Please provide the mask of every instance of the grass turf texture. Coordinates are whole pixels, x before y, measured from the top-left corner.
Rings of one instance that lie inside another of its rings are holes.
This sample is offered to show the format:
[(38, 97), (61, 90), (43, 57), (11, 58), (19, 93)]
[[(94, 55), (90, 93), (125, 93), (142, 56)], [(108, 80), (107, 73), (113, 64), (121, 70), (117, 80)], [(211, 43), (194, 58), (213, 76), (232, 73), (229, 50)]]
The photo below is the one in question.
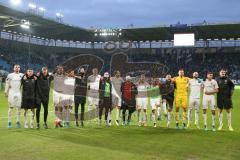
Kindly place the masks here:
[[(240, 95), (240, 89), (236, 89), (234, 95), (233, 126), (235, 130), (234, 132), (227, 131), (227, 127), (226, 114), (224, 114), (224, 130), (215, 132), (199, 130), (192, 125), (192, 128), (187, 130), (179, 129), (174, 129), (175, 125), (173, 120), (170, 129), (165, 128), (166, 120), (158, 121), (158, 128), (152, 128), (152, 122), (148, 120), (148, 127), (140, 127), (136, 126), (136, 113), (134, 116), (134, 120), (131, 127), (115, 126), (110, 127), (98, 126), (94, 121), (86, 122), (84, 128), (76, 128), (73, 121), (70, 128), (55, 129), (53, 123), (54, 116), (53, 112), (49, 112), (49, 125), (50, 129), (44, 131), (43, 126), (40, 130), (32, 129), (14, 129), (7, 129), (7, 100), (4, 96), (1, 90), (0, 95), (0, 160), (41, 160), (92, 159), (152, 159), (175, 159), (199, 160), (206, 159), (231, 160), (240, 160), (240, 103), (239, 99)], [(200, 125), (203, 126), (202, 113), (200, 111)], [(210, 129), (211, 119), (210, 114), (208, 114), (208, 123)], [(50, 111), (53, 111), (52, 100), (50, 103)], [(22, 118), (21, 123), (23, 127), (23, 115), (21, 115)], [(150, 112), (148, 112), (148, 119), (150, 116)]]

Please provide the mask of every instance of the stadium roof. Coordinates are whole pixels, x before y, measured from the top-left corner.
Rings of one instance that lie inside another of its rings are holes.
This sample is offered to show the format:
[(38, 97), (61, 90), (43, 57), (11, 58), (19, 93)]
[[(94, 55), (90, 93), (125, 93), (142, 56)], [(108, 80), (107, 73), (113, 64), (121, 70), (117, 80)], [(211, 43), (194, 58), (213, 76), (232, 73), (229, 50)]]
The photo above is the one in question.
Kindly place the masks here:
[(19, 25), (5, 28), (7, 30), (15, 31), (16, 32), (26, 34), (30, 34), (35, 36), (42, 37), (50, 39), (55, 39), (79, 41), (85, 41), (83, 40), (91, 41), (94, 35), (93, 32), (91, 32), (85, 29), (64, 24), (57, 22), (53, 20), (44, 18), (30, 13), (18, 11), (15, 10), (2, 5), (0, 5), (0, 23), (1, 25), (7, 21), (11, 21), (16, 24), (21, 22), (22, 19), (27, 20), (31, 22), (31, 26), (30, 30), (26, 30), (22, 29)]
[[(13, 32), (28, 34), (49, 39), (75, 41), (106, 41), (113, 40), (111, 41), (124, 40), (138, 41), (142, 41), (165, 40), (173, 40), (174, 33), (195, 33), (195, 39), (221, 39), (225, 38), (228, 39), (233, 38), (235, 39), (240, 38), (240, 24), (201, 24), (193, 26), (183, 25), (176, 25), (165, 27), (139, 28), (121, 29), (121, 36), (94, 36), (94, 30), (90, 30), (61, 23), (57, 22), (54, 20), (32, 14), (27, 12), (23, 12), (12, 9), (2, 5), (0, 5), (0, 24), (2, 27), (4, 23), (20, 23), (23, 19), (27, 20), (31, 22), (31, 26), (30, 30), (25, 30), (18, 26), (11, 26), (4, 29), (9, 30)], [(1, 30), (4, 28), (0, 28)]]

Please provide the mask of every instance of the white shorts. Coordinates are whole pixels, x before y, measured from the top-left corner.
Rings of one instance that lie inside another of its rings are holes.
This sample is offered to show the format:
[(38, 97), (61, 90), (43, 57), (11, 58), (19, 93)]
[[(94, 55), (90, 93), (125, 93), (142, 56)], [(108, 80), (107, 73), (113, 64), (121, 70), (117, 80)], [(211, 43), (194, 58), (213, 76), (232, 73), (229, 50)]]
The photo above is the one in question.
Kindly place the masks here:
[[(87, 99), (88, 101), (88, 111), (92, 110), (98, 107), (99, 105), (99, 95), (88, 95)], [(93, 108), (94, 105), (95, 108)]]
[(199, 109), (200, 107), (200, 98), (194, 98), (190, 97), (189, 100), (189, 109), (194, 109), (192, 108)]
[(66, 94), (64, 95), (64, 99), (63, 103), (64, 101), (64, 106), (73, 106), (74, 100), (74, 95), (70, 95)]
[(9, 107), (15, 107), (20, 108), (21, 106), (22, 101), (22, 97), (21, 92), (17, 92), (13, 93), (9, 93), (8, 98)]
[(208, 109), (209, 105), (210, 107), (211, 110), (215, 110), (215, 106), (216, 104), (214, 95), (203, 95), (203, 109)]
[(53, 102), (55, 107), (64, 107), (66, 103), (65, 104), (65, 99), (66, 99), (64, 94), (54, 91), (53, 92)]
[(113, 97), (112, 95), (112, 106), (116, 106), (120, 107), (122, 103), (122, 99), (119, 97), (114, 95)]
[(160, 107), (160, 97), (155, 97), (157, 98), (150, 98), (150, 104), (152, 108), (152, 110), (155, 110), (159, 105)]
[(136, 98), (136, 104), (138, 109), (147, 109), (148, 99), (149, 98)]

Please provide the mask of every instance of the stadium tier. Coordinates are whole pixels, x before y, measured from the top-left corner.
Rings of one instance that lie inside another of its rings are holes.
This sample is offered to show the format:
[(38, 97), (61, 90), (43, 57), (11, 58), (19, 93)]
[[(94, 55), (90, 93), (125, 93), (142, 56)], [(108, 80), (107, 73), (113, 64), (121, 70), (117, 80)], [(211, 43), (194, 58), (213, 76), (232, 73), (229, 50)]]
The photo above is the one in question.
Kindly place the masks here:
[[(153, 62), (163, 64), (169, 68), (168, 72), (173, 75), (177, 73), (176, 71), (180, 68), (184, 68), (186, 71), (186, 73), (189, 77), (193, 71), (198, 70), (201, 77), (204, 77), (209, 70), (217, 74), (219, 69), (223, 68), (227, 69), (231, 77), (235, 80), (240, 80), (240, 55), (240, 48), (236, 47), (229, 47), (215, 48), (217, 47), (199, 48), (190, 47), (184, 48), (156, 48), (152, 49), (148, 48), (134, 48), (127, 50), (122, 51), (119, 49), (109, 53), (107, 50), (101, 49), (91, 49), (77, 48), (59, 47), (36, 45), (31, 44), (30, 52), (28, 43), (14, 41), (2, 39), (0, 40), (1, 56), (0, 66), (2, 70), (11, 71), (13, 65), (17, 63), (22, 65), (23, 71), (30, 67), (38, 71), (43, 65), (47, 65), (52, 72), (58, 64), (64, 63), (70, 58), (81, 55), (95, 55), (99, 57), (104, 60), (104, 66), (101, 68), (102, 72), (111, 70), (110, 66), (112, 62), (111, 59), (116, 54), (121, 53), (125, 53), (128, 57), (127, 61), (132, 62)], [(119, 61), (115, 62), (119, 64)]]

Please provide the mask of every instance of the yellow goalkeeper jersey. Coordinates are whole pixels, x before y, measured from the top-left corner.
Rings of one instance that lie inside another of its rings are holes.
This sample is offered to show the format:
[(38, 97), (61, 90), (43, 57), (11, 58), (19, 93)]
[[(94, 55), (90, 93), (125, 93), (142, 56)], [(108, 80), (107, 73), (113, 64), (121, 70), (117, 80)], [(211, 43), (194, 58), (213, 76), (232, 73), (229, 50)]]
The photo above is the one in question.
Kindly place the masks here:
[(179, 77), (174, 77), (173, 81), (175, 82), (176, 88), (176, 96), (186, 96), (188, 93), (188, 86), (189, 78), (187, 77), (182, 76), (184, 77), (177, 76)]

